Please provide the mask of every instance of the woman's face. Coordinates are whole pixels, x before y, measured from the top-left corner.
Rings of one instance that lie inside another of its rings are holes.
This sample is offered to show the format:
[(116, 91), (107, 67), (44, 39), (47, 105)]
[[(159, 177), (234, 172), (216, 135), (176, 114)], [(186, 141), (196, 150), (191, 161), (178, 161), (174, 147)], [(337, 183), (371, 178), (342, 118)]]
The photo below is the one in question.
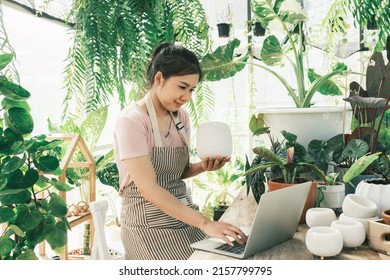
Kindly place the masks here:
[(191, 74), (180, 76), (172, 76), (165, 80), (161, 72), (157, 72), (155, 77), (155, 81), (154, 85), (157, 93), (158, 98), (162, 106), (167, 110), (172, 112), (176, 111), (187, 102), (189, 101), (195, 88), (198, 83), (199, 79), (199, 74)]

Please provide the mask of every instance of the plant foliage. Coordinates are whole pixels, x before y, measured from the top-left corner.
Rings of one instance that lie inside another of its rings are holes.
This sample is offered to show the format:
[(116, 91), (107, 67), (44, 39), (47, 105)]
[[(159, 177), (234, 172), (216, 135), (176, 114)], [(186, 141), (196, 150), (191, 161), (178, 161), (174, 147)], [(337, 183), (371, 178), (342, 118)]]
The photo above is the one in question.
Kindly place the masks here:
[[(30, 137), (35, 125), (30, 114), (30, 108), (26, 101), (30, 97), (30, 93), (21, 86), (12, 82), (2, 73), (0, 77), (1, 120), (0, 125), (0, 222), (6, 228), (0, 235), (0, 259), (38, 259), (33, 250), (38, 244), (46, 240), (53, 249), (59, 249), (67, 243), (67, 231), (70, 227), (66, 218), (67, 208), (65, 201), (59, 196), (58, 191), (68, 191), (72, 188), (60, 182), (51, 176), (44, 174), (61, 175), (58, 158), (52, 155), (52, 150), (59, 146), (61, 142), (57, 140), (47, 141), (45, 135)], [(0, 71), (4, 70), (7, 65), (13, 60), (14, 56), (11, 52), (0, 55)]]

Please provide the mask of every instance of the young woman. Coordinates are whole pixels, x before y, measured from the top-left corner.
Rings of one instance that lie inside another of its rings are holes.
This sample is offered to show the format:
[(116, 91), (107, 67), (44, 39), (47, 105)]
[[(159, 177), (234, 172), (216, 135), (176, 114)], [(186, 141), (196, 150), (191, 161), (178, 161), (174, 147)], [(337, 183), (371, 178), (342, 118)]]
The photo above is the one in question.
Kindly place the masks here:
[(120, 176), (120, 193), (122, 197), (121, 226), (122, 230), (121, 236), (126, 252), (126, 259), (188, 259), (194, 250), (189, 245), (204, 238), (207, 235), (219, 238), (232, 245), (228, 235), (241, 243), (246, 242), (247, 236), (238, 228), (227, 223), (211, 221), (195, 210), (186, 192), (186, 186), (182, 179), (197, 175), (205, 171), (213, 171), (223, 167), (229, 158), (209, 158), (194, 164), (189, 164), (189, 154), (190, 122), (188, 114), (182, 107), (190, 98), (202, 75), (198, 60), (192, 52), (183, 47), (164, 42), (155, 49), (147, 71), (147, 77), (150, 83), (150, 91), (140, 100), (121, 111), (114, 132), (115, 154)]

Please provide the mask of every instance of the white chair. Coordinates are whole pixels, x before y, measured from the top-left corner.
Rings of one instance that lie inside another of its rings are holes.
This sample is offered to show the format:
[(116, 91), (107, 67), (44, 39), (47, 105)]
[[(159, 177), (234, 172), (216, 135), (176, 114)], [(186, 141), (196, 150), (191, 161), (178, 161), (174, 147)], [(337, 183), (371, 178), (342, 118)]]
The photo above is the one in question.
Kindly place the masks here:
[(108, 208), (108, 202), (105, 200), (101, 200), (97, 201), (90, 202), (90, 209), (93, 219), (95, 230), (93, 245), (91, 255), (91, 260), (125, 260), (125, 252), (121, 240), (116, 241), (109, 244), (107, 244), (105, 230), (105, 221), (106, 215)]

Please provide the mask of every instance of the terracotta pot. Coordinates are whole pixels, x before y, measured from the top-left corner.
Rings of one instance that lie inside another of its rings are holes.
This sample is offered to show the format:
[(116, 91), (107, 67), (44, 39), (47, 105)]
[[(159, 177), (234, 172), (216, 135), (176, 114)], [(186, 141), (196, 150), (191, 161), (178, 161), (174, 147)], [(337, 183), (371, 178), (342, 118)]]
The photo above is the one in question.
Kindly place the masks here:
[[(301, 224), (306, 222), (305, 218), (307, 210), (310, 208), (314, 207), (316, 195), (317, 187), (317, 181), (312, 181), (308, 196), (305, 203), (300, 219), (299, 223)], [(307, 182), (309, 180), (301, 178), (297, 178), (296, 183), (294, 184), (288, 184), (284, 183), (282, 178), (273, 178), (275, 179), (270, 179), (268, 182), (268, 190), (271, 191), (277, 190), (283, 188), (292, 186), (299, 183)]]
[(388, 210), (383, 210), (381, 215), (384, 223), (385, 223), (389, 225), (390, 225), (390, 209), (386, 209)]

